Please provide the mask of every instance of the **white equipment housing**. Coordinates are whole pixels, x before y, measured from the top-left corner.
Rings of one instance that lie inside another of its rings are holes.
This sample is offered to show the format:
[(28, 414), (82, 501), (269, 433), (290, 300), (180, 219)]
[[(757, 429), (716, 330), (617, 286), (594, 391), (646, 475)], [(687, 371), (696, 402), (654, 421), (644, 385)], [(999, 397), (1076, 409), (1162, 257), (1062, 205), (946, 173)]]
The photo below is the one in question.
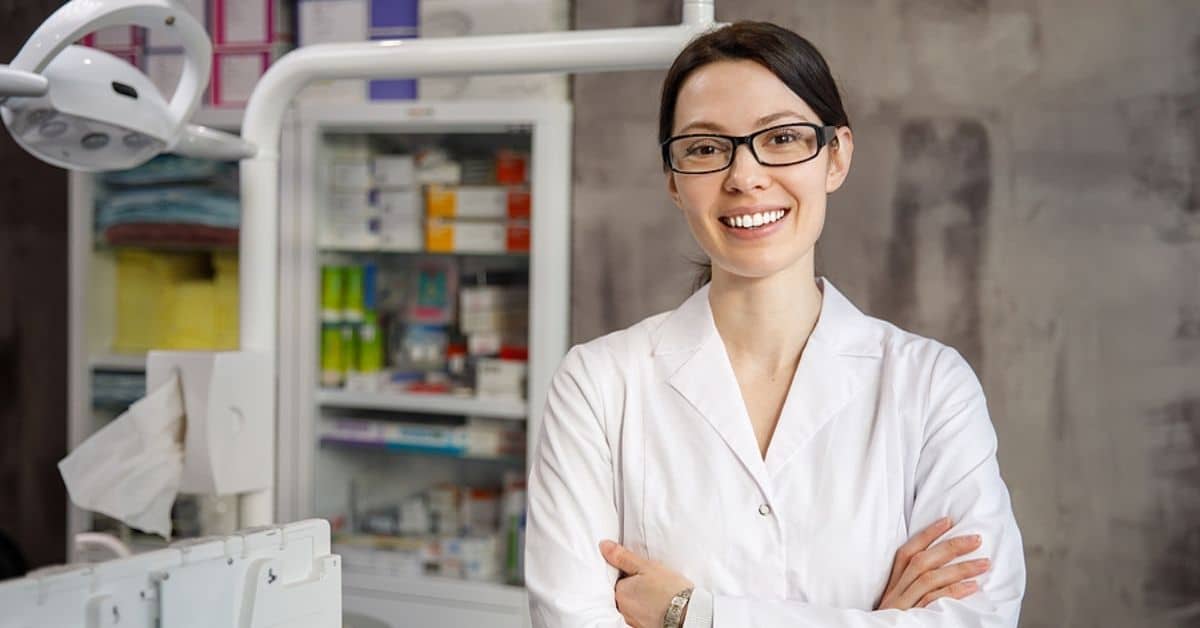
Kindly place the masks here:
[(338, 628), (342, 626), (340, 558), (330, 553), (330, 526), (325, 520), (309, 520), (283, 526), (252, 529), (226, 537), (203, 538), (177, 543), (168, 548), (103, 563), (55, 567), (35, 572), (25, 578), (0, 583), (0, 628), (70, 627), (91, 628), (271, 628)]

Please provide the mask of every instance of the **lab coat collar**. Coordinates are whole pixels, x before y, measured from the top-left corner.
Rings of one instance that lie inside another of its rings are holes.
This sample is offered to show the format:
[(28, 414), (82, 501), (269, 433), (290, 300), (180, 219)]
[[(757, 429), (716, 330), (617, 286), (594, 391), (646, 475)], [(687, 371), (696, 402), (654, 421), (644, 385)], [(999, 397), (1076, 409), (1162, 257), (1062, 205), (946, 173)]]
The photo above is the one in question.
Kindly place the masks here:
[(664, 321), (657, 331), (653, 352), (670, 374), (668, 381), (718, 433), (767, 495), (771, 494), (771, 476), (779, 473), (809, 439), (838, 414), (850, 399), (857, 384), (854, 360), (882, 356), (881, 340), (876, 327), (827, 280), (820, 279), (823, 297), (818, 320), (801, 357), (765, 459), (760, 455), (746, 407), (723, 342), (716, 329), (709, 301), (709, 285), (697, 291)]
[[(825, 343), (836, 354), (864, 357), (882, 357), (881, 338), (866, 316), (827, 279), (822, 277), (817, 280), (823, 294), (822, 304), (817, 323), (810, 337), (810, 341)], [(718, 337), (709, 300), (710, 284), (706, 284), (669, 315), (655, 332), (653, 353), (657, 356), (680, 352), (693, 352), (713, 336)]]

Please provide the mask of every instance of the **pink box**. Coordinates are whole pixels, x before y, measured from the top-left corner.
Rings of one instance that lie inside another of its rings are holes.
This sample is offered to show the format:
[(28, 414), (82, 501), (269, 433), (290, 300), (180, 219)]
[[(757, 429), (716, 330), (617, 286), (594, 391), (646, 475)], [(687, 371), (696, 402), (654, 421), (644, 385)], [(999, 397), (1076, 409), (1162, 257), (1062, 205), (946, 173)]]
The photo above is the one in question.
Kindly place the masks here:
[(268, 45), (292, 41), (292, 14), (294, 3), (286, 0), (212, 0), (211, 11), (214, 45), (219, 46), (244, 45)]
[(279, 45), (227, 48), (219, 48), (214, 52), (209, 97), (210, 104), (220, 107), (240, 107), (245, 105), (258, 81), (274, 61), (291, 49), (288, 45)]

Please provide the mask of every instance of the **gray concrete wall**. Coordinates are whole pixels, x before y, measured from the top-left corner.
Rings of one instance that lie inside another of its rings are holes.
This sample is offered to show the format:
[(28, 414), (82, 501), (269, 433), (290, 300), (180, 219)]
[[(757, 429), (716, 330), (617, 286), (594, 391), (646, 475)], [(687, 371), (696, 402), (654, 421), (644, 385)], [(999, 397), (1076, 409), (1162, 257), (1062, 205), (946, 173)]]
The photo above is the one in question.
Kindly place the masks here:
[[(856, 134), (855, 163), (845, 188), (831, 199), (828, 224), (819, 248), (819, 267), (866, 311), (958, 347), (981, 374), (1000, 439), (1001, 463), (1025, 537), (1030, 578), (1022, 627), (1105, 626), (1200, 626), (1200, 4), (1195, 0), (1124, 2), (1116, 0), (719, 0), (718, 20), (771, 20), (803, 33), (823, 50), (839, 78)], [(677, 305), (687, 294), (699, 252), (666, 194), (654, 138), (661, 72), (580, 76), (574, 80), (575, 129), (573, 339), (585, 340)], [(578, 0), (574, 28), (671, 24), (680, 18), (676, 0)]]

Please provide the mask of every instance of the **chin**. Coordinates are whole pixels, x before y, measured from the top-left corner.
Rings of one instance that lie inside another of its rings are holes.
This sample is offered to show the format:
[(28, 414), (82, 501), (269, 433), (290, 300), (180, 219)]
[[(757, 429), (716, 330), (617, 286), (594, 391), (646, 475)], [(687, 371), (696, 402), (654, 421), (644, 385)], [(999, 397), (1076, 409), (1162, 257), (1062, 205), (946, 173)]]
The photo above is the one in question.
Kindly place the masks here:
[(721, 260), (714, 259), (713, 264), (727, 274), (746, 280), (758, 280), (767, 278), (794, 270), (805, 256), (801, 255), (796, 257), (787, 259)]

